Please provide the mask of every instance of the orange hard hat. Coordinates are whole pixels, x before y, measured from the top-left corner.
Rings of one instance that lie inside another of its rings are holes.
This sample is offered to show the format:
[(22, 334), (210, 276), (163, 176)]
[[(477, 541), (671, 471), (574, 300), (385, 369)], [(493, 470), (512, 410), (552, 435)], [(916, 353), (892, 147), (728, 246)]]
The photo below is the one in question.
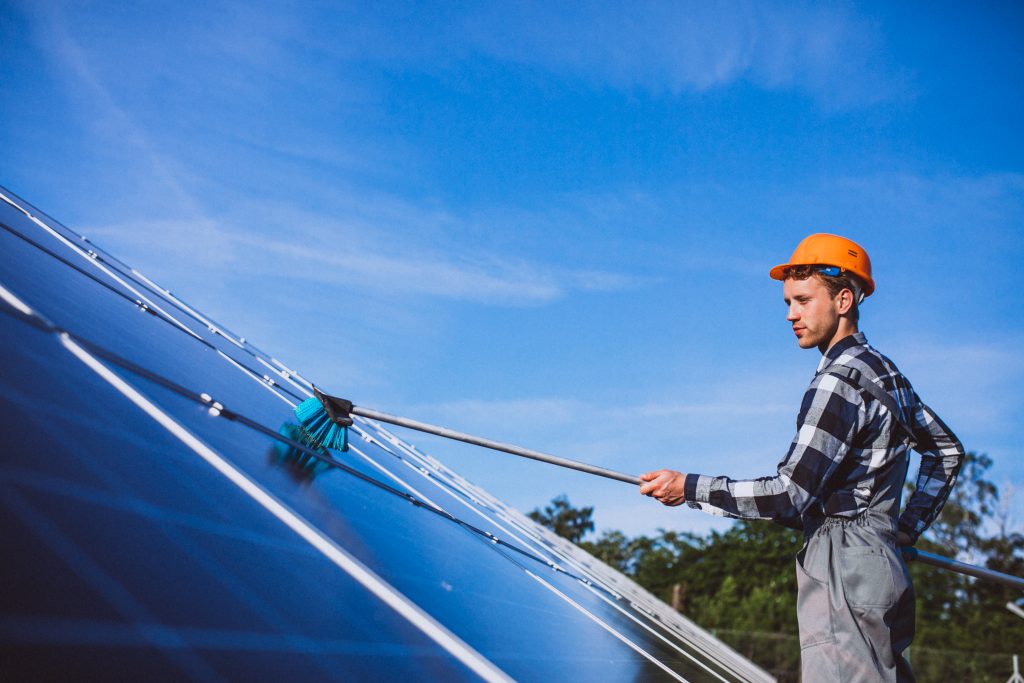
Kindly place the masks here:
[(833, 234), (817, 233), (807, 237), (800, 242), (788, 263), (775, 266), (769, 272), (771, 278), (784, 281), (784, 271), (789, 267), (799, 265), (820, 265), (837, 267), (844, 271), (848, 271), (861, 279), (865, 284), (864, 296), (871, 295), (876, 287), (871, 272), (871, 264), (867, 253), (861, 246), (850, 240)]

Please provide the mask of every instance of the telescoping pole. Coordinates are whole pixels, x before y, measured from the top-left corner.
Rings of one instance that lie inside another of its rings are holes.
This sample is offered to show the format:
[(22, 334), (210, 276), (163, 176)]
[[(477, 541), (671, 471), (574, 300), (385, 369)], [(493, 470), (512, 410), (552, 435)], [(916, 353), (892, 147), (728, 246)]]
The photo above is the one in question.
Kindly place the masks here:
[(1024, 590), (1024, 578), (1018, 577), (997, 571), (926, 552), (910, 547), (906, 547), (901, 549), (905, 558), (944, 569), (986, 580), (1003, 584), (1013, 588)]
[(552, 455), (506, 443), (483, 438), (402, 417), (391, 415), (359, 406), (353, 406), (350, 413), (447, 438), (568, 468), (637, 485), (643, 482), (636, 476), (627, 474), (585, 463)]
[[(359, 406), (352, 406), (351, 413), (372, 419), (463, 442), (532, 459), (636, 485), (642, 484), (639, 477), (525, 448), (476, 436)], [(912, 548), (901, 548), (905, 558), (944, 569), (1024, 590), (1024, 579), (1014, 576)]]

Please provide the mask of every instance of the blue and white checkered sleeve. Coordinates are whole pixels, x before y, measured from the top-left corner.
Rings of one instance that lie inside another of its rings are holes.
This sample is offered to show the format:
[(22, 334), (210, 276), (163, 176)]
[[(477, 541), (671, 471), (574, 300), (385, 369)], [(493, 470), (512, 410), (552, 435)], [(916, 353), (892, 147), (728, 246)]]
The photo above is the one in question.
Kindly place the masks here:
[(805, 394), (797, 422), (797, 433), (786, 456), (779, 464), (775, 476), (749, 480), (733, 480), (723, 476), (714, 477), (696, 474), (686, 475), (685, 500), (701, 504), (707, 504), (731, 516), (772, 520), (784, 525), (799, 528), (799, 518), (809, 505), (818, 499), (824, 486), (849, 450), (849, 444), (864, 418), (863, 401), (858, 390), (844, 379), (825, 373), (815, 378)]
[(919, 400), (915, 393), (917, 405), (912, 426), (917, 443), (915, 449), (922, 455), (920, 468), (916, 481), (916, 488), (899, 520), (899, 529), (915, 541), (930, 525), (939, 514), (954, 484), (965, 456), (961, 442), (933, 411)]

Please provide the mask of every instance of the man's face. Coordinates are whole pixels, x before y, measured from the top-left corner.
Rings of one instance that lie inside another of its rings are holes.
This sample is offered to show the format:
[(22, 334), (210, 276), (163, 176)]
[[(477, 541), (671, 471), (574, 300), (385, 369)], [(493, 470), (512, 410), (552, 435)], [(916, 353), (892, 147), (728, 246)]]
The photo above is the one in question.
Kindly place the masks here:
[(816, 347), (826, 350), (837, 331), (840, 322), (838, 299), (833, 299), (824, 284), (815, 276), (800, 280), (789, 278), (784, 281), (784, 299), (788, 307), (787, 321), (791, 323), (799, 346), (806, 349)]

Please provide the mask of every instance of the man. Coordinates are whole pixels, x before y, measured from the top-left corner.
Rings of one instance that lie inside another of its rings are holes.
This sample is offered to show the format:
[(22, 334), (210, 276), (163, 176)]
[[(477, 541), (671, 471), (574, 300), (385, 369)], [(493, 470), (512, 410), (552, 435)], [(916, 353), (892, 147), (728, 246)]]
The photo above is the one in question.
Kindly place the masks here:
[[(897, 546), (912, 544), (937, 516), (954, 483), (965, 453), (958, 439), (919, 398), (893, 363), (869, 345), (858, 324), (859, 304), (875, 290), (870, 261), (861, 246), (837, 235), (814, 234), (801, 241), (789, 262), (771, 269), (770, 277), (781, 280), (790, 323), (800, 348), (816, 348), (823, 354), (818, 371), (805, 394), (797, 420), (797, 433), (774, 476), (744, 481), (664, 470), (643, 474), (640, 492), (668, 505), (682, 504), (733, 517), (768, 519), (804, 532), (805, 542), (796, 560), (798, 590), (797, 609), (801, 644), (802, 680), (809, 683), (824, 681), (913, 681), (913, 674), (902, 654), (914, 634), (914, 600), (910, 578)], [(916, 487), (902, 515), (899, 511), (911, 445), (923, 456)]]

